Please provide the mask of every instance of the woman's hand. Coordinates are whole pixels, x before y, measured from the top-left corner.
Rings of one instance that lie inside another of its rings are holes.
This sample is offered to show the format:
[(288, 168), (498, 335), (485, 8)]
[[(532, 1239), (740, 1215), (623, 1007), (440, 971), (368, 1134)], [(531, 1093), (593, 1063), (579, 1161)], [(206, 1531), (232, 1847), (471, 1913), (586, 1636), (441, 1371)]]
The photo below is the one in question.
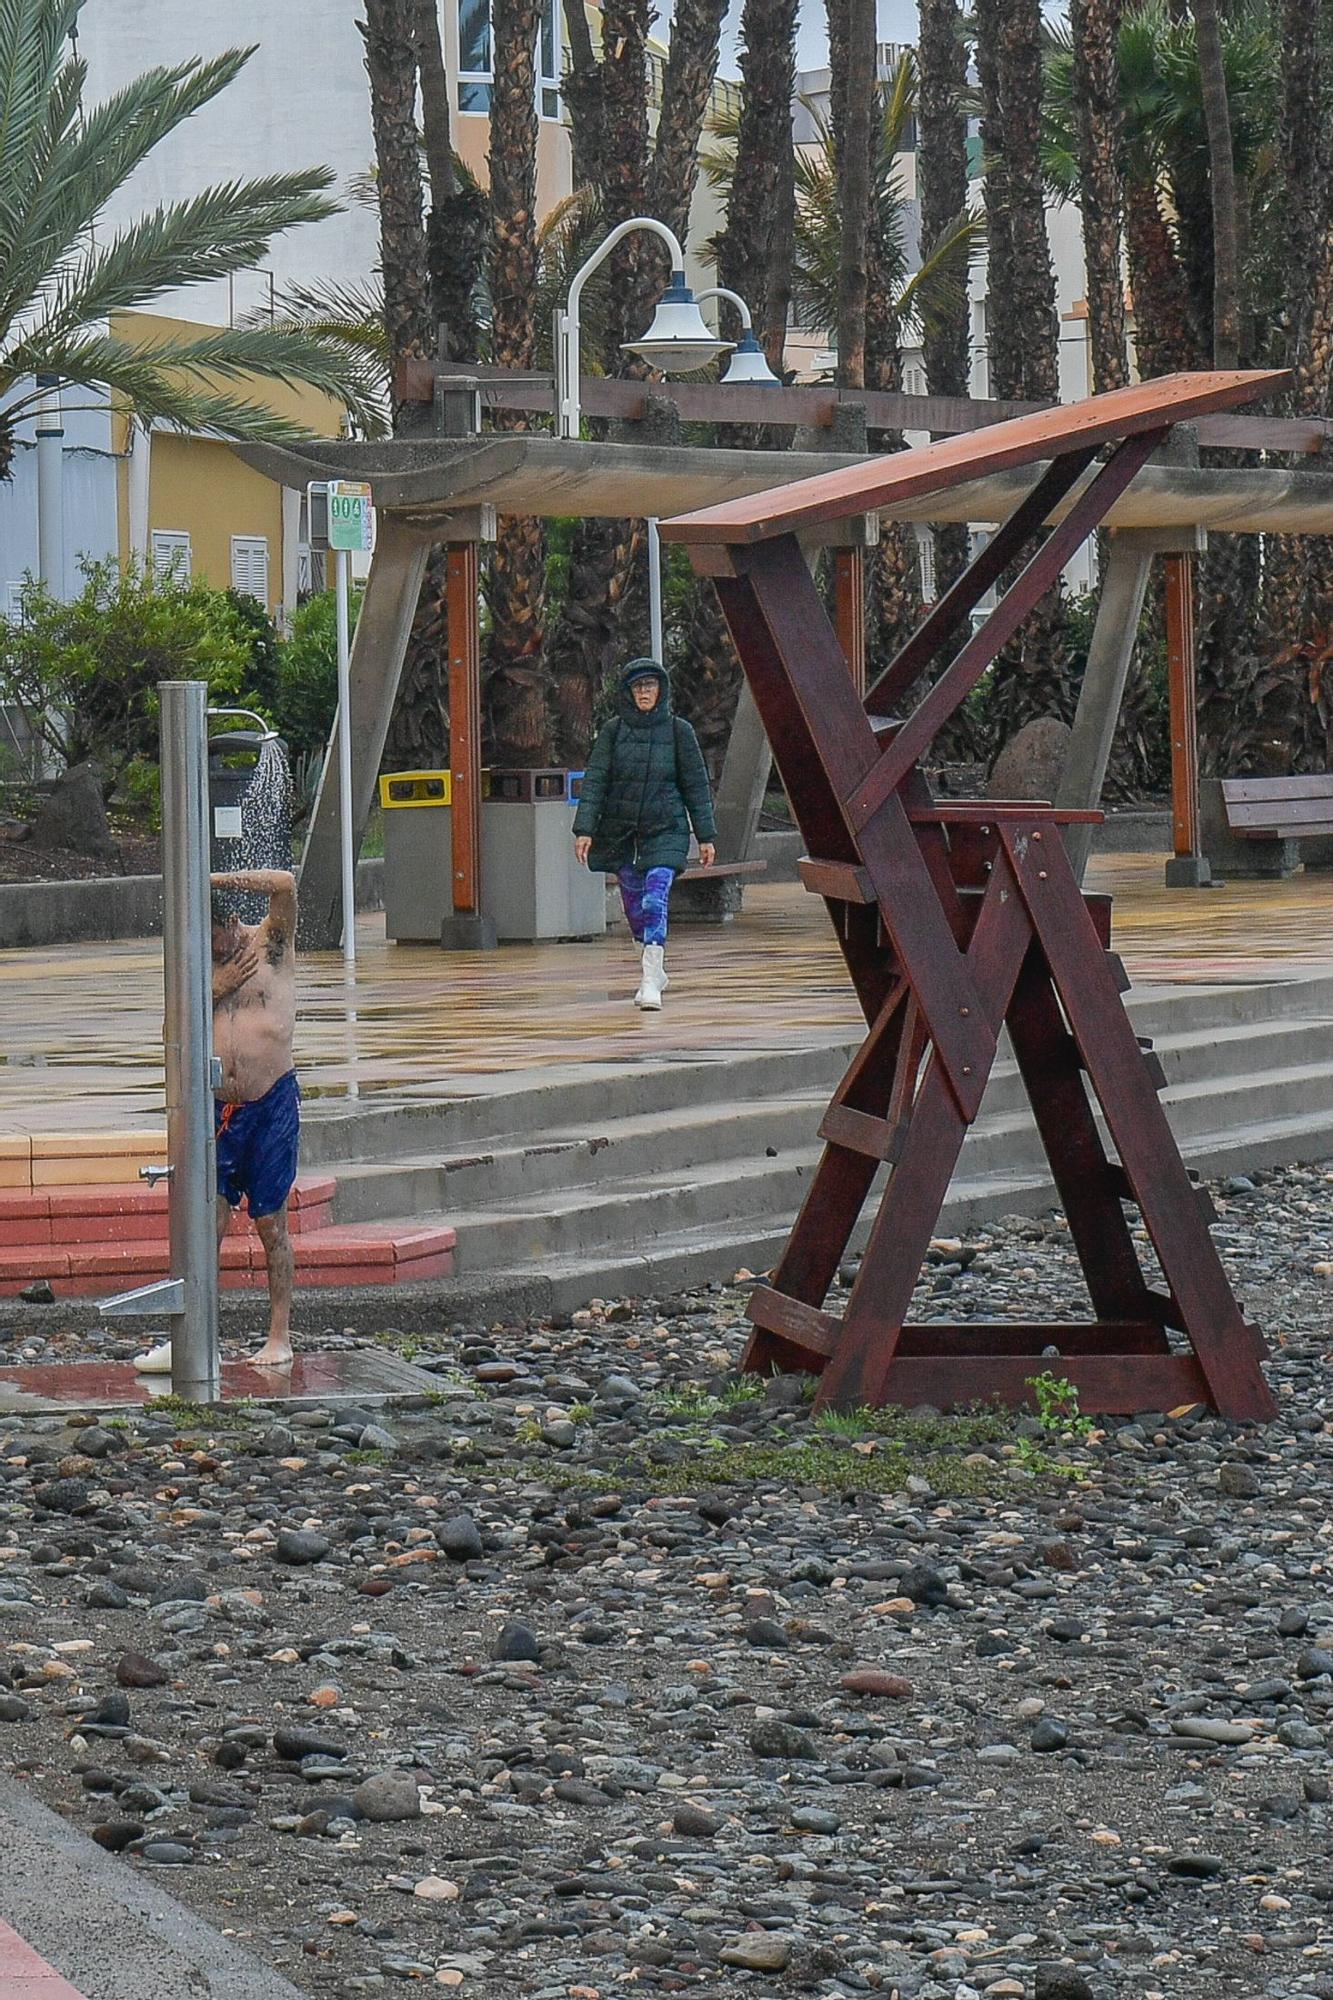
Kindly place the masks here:
[(713, 842), (699, 844), (699, 864), (705, 869), (711, 868), (715, 864), (716, 850)]
[(591, 836), (576, 836), (574, 843), (575, 858), (578, 864), (586, 867), (592, 844)]

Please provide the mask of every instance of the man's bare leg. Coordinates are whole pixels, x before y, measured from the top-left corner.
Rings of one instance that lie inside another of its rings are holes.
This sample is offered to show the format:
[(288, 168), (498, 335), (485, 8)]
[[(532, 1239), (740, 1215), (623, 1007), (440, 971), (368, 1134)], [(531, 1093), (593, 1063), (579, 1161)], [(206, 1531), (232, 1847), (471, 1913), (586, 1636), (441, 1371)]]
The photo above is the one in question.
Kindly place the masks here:
[(281, 1211), (255, 1219), (255, 1225), (265, 1250), (270, 1300), (270, 1324), (268, 1338), (264, 1346), (254, 1358), (252, 1365), (263, 1367), (284, 1367), (290, 1365), (293, 1357), (291, 1343), (290, 1324), (294, 1277), (294, 1258), (285, 1206)]

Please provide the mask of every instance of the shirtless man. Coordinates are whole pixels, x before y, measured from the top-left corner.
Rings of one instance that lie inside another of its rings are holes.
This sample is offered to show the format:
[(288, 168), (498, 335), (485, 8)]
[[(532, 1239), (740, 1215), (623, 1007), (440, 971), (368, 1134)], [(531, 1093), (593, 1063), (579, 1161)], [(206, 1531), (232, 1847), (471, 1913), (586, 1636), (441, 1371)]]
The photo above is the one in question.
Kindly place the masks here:
[[(252, 1365), (279, 1368), (292, 1363), (290, 1325), (294, 1264), (286, 1207), (297, 1174), (300, 1094), (294, 1069), (296, 882), (287, 871), (244, 871), (212, 875), (212, 978), (214, 1053), (221, 1061), (222, 1078), (215, 1097), (219, 1246), (243, 1197), (265, 1250), (270, 1301), (269, 1336)], [(226, 903), (225, 890), (254, 892), (269, 898), (266, 917), (256, 926), (243, 925)], [(171, 1367), (169, 1342), (140, 1358), (138, 1367), (164, 1373)]]

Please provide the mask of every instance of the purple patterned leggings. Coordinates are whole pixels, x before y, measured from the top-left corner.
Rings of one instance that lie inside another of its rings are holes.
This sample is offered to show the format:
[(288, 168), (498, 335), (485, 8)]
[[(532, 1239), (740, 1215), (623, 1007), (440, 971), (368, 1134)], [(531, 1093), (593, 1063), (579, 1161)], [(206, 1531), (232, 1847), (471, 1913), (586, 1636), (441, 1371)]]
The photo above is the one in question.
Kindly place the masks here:
[(676, 871), (667, 867), (652, 868), (645, 872), (630, 866), (623, 866), (616, 872), (625, 913), (635, 940), (642, 945), (665, 945), (667, 938), (669, 895)]

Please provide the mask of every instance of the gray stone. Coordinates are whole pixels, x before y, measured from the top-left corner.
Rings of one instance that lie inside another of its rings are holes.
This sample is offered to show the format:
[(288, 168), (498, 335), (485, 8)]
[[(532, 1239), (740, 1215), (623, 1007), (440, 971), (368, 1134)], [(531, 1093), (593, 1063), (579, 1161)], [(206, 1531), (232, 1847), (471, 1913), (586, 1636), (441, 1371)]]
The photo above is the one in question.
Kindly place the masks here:
[(85, 763), (68, 768), (56, 781), (53, 789), (43, 802), (32, 825), (31, 840), (35, 846), (63, 849), (104, 858), (116, 854), (116, 845), (111, 835), (103, 793), (103, 777), (94, 765)]
[(352, 1795), (354, 1805), (362, 1817), (373, 1823), (386, 1823), (410, 1820), (421, 1816), (420, 1796), (416, 1780), (410, 1772), (395, 1770), (372, 1775), (364, 1780)]
[(791, 1761), (818, 1760), (819, 1753), (811, 1737), (802, 1729), (774, 1718), (758, 1721), (750, 1733), (750, 1747), (757, 1757)]
[(1260, 1483), (1254, 1469), (1236, 1461), (1226, 1461), (1218, 1469), (1218, 1488), (1227, 1497), (1249, 1499), (1257, 1497), (1260, 1491)]
[(275, 1555), (278, 1561), (289, 1566), (304, 1566), (319, 1562), (329, 1553), (331, 1545), (327, 1537), (317, 1532), (283, 1528), (277, 1535)]
[(678, 1835), (687, 1838), (712, 1839), (719, 1830), (720, 1822), (717, 1816), (695, 1801), (683, 1798), (676, 1806), (673, 1816), (673, 1829)]
[(530, 1627), (519, 1621), (511, 1620), (504, 1625), (495, 1642), (492, 1655), (495, 1660), (506, 1662), (536, 1662), (540, 1659), (541, 1647), (536, 1634)]
[(720, 1955), (722, 1963), (731, 1967), (764, 1972), (784, 1971), (790, 1963), (792, 1952), (792, 1939), (781, 1934), (766, 1932), (757, 1932), (745, 1936), (723, 1949)]
[(436, 1529), (436, 1541), (441, 1550), (452, 1559), (462, 1562), (481, 1560), (484, 1552), (480, 1531), (473, 1517), (467, 1513), (461, 1513), (452, 1517)]
[(1006, 744), (997, 760), (986, 788), (987, 798), (1051, 802), (1056, 798), (1071, 739), (1071, 731), (1063, 721), (1053, 717), (1042, 717), (1025, 724)]

